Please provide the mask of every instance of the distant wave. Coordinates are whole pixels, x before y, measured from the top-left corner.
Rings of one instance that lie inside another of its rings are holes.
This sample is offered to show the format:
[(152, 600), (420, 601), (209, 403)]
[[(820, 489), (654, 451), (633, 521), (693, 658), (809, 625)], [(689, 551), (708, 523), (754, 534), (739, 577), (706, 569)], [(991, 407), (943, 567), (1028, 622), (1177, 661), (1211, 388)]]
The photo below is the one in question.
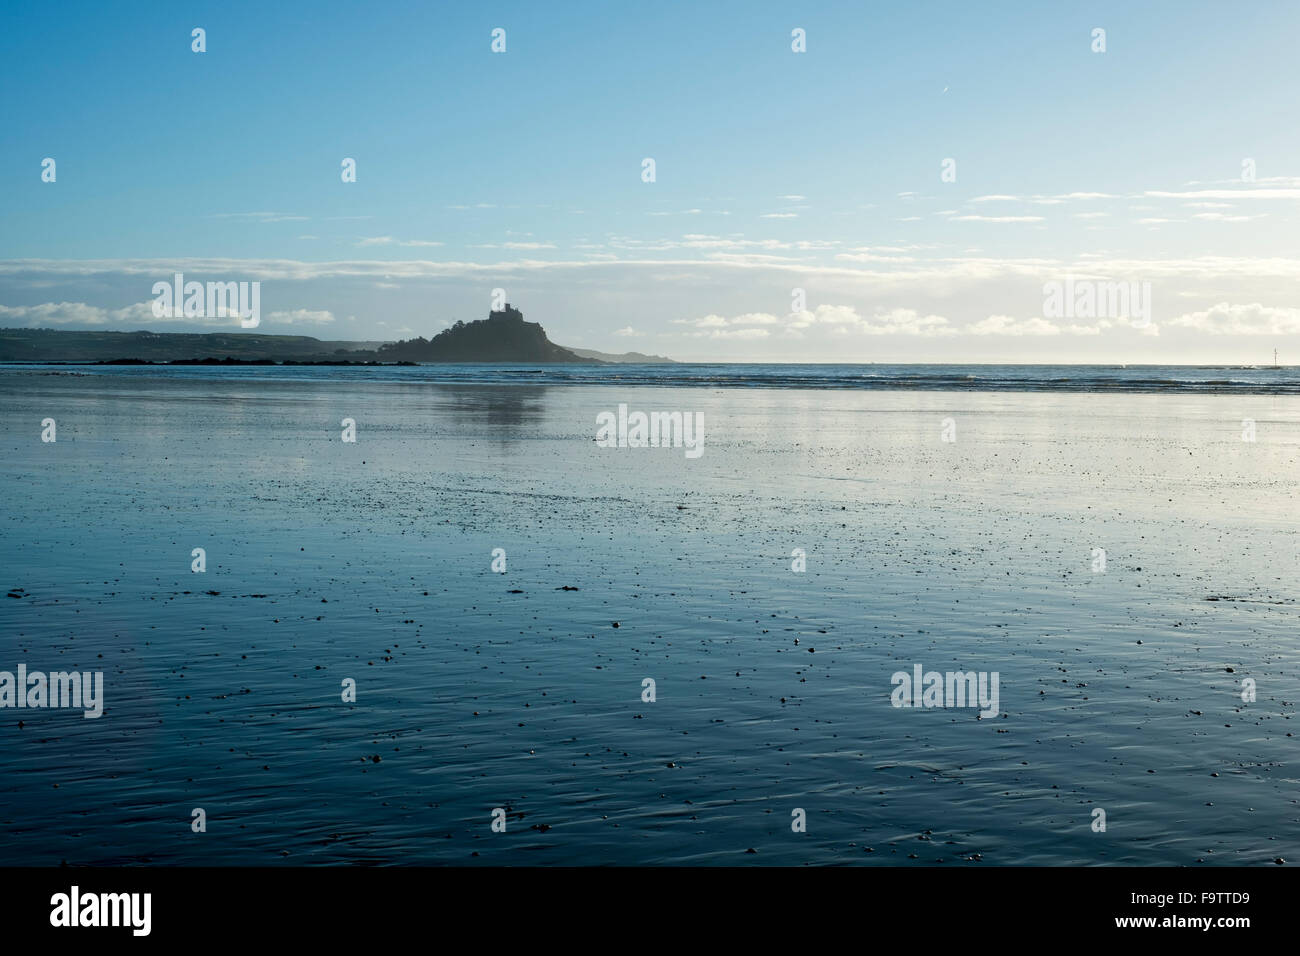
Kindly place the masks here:
[(385, 381), (411, 383), (484, 385), (603, 385), (732, 388), (953, 391), (1053, 391), (1158, 393), (1300, 394), (1300, 368), (1255, 366), (1126, 366), (980, 365), (821, 365), (753, 364), (539, 365), (438, 364), (398, 367), (277, 366), (129, 366), (0, 364), (4, 374), (85, 374), (135, 378), (252, 380), (273, 381)]

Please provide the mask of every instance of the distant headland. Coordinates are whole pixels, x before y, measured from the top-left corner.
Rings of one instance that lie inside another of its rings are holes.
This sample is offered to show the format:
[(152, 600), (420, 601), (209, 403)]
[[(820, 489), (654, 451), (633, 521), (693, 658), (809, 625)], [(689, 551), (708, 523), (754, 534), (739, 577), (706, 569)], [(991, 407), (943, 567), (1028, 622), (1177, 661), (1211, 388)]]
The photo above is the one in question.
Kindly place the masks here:
[(521, 311), (506, 303), (502, 310), (490, 312), (488, 319), (467, 323), (459, 322), (429, 339), (419, 338), (381, 345), (374, 356), (382, 361), (523, 363), (576, 363), (589, 364), (598, 360), (581, 357), (573, 352), (551, 342), (540, 324), (525, 321)]
[(236, 332), (199, 333), (134, 331), (71, 331), (47, 329), (0, 329), (0, 362), (95, 364), (199, 364), (205, 365), (284, 364), (313, 365), (406, 365), (422, 363), (543, 363), (547, 364), (672, 363), (670, 359), (638, 353), (613, 354), (581, 349), (568, 349), (549, 341), (541, 324), (525, 321), (521, 311), (507, 303), (502, 310), (489, 312), (488, 319), (457, 323), (434, 336), (391, 342), (322, 340), (307, 336)]

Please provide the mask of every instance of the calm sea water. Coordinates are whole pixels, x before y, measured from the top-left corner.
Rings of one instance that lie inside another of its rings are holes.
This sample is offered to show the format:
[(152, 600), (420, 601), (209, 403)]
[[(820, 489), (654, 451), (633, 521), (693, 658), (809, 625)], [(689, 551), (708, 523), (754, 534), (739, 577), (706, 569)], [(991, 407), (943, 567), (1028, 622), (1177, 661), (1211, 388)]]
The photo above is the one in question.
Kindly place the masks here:
[[(0, 710), (0, 850), (11, 863), (885, 864), (920, 865), (1269, 864), (1300, 859), (1300, 776), (1295, 767), (1300, 399), (1263, 384), (1243, 395), (1190, 385), (1137, 395), (1060, 390), (677, 387), (595, 377), (681, 375), (684, 369), (543, 369), (537, 374), (588, 376), (582, 388), (485, 369), (486, 384), (432, 380), (471, 369), (184, 368), (0, 369), (0, 584), (17, 596), (0, 598), (0, 670), (103, 670), (106, 702), (102, 719), (56, 710)], [(999, 716), (980, 720), (972, 709), (895, 709), (890, 675), (915, 667), (1000, 673)], [(702, 413), (706, 450), (598, 448), (594, 417), (618, 406)], [(1291, 371), (1201, 370), (1207, 380), (1291, 375)], [(341, 442), (341, 419), (356, 420), (357, 443)], [(57, 420), (57, 442), (40, 441), (43, 419)], [(207, 571), (191, 572), (193, 548), (206, 549)], [(493, 809), (507, 811), (507, 832), (491, 831)], [(191, 831), (193, 809), (206, 811), (207, 832)], [(835, 375), (790, 367), (762, 375)], [(495, 548), (506, 552), (506, 573), (491, 570)], [(807, 832), (790, 829), (794, 810), (805, 811)], [(340, 698), (347, 679), (358, 684), (355, 704)]]

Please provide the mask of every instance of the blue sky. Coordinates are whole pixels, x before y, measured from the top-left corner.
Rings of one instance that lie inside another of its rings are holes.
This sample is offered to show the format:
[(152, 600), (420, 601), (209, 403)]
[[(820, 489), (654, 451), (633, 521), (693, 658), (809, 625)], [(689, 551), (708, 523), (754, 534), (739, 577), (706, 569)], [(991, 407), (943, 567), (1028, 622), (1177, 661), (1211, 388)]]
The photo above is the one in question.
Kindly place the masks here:
[[(1300, 12), (1295, 4), (827, 3), (374, 3), (238, 4), (50, 4), (0, 11), (0, 78), (6, 91), (0, 165), (0, 325), (72, 328), (179, 328), (149, 315), (152, 284), (181, 270), (188, 279), (262, 282), (263, 331), (374, 340), (433, 333), (455, 320), (485, 317), (495, 287), (563, 344), (704, 360), (1253, 362), (1300, 357), (1300, 265), (1295, 212), (1300, 190), (1294, 43)], [(1044, 284), (1068, 279), (1149, 283), (1151, 321), (1139, 327), (1126, 316), (1046, 316)], [(189, 319), (186, 328), (231, 328), (231, 319)], [(357, 160), (357, 183), (340, 182), (342, 158)], [(207, 52), (191, 52), (192, 28), (206, 29)], [(506, 29), (506, 53), (491, 52), (491, 31)], [(792, 29), (806, 30), (807, 53), (791, 51)], [(56, 159), (57, 181), (41, 182), (43, 158)], [(643, 158), (656, 160), (656, 181), (642, 182)], [(1095, 27), (1106, 29), (1106, 52), (1092, 51)], [(955, 182), (940, 179), (947, 158), (955, 160)], [(1243, 181), (1243, 160), (1255, 160), (1255, 181)]]

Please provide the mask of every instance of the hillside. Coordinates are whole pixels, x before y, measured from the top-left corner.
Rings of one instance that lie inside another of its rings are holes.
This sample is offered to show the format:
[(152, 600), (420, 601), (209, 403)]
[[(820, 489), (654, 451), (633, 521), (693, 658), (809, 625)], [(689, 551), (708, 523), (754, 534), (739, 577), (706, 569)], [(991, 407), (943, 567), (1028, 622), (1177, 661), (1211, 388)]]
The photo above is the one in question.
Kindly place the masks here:
[(383, 361), (515, 363), (598, 363), (596, 359), (582, 357), (551, 342), (540, 324), (525, 321), (521, 312), (507, 303), (502, 311), (491, 311), (488, 318), (467, 323), (459, 322), (430, 339), (419, 338), (382, 345), (374, 356)]
[(607, 353), (590, 349), (571, 348), (568, 350), (581, 357), (593, 359), (606, 363), (623, 364), (678, 364), (673, 360), (666, 357), (635, 352), (617, 353)]
[(161, 333), (146, 331), (73, 331), (42, 329), (0, 329), (0, 362), (91, 362), (137, 359), (160, 362), (228, 357), (245, 360), (368, 359), (381, 342), (324, 341), (308, 336), (266, 334), (246, 332), (199, 333)]

